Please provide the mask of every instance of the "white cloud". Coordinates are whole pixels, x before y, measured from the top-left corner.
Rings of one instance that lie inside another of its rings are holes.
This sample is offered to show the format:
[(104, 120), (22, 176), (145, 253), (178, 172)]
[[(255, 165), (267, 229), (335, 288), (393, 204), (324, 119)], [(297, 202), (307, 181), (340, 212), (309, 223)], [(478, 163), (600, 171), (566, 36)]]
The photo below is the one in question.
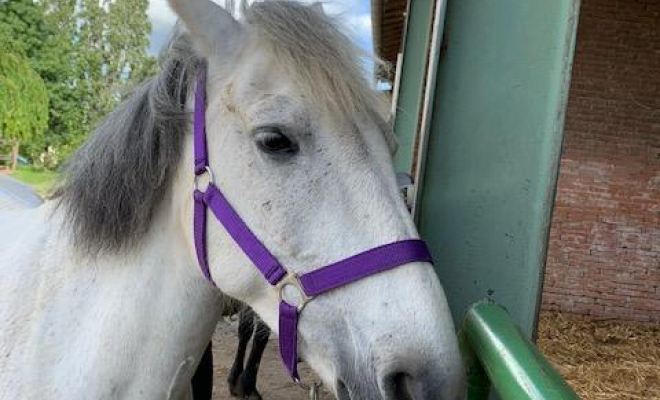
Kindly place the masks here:
[[(353, 40), (362, 47), (371, 51), (372, 23), (370, 9), (367, 1), (343, 0), (331, 0), (327, 1), (323, 1), (323, 6), (326, 13), (339, 19), (345, 30), (345, 33)], [(313, 3), (317, 0), (302, 0), (307, 3)]]
[(154, 27), (158, 26), (159, 27), (163, 25), (172, 26), (176, 20), (176, 16), (171, 10), (166, 0), (151, 0), (149, 4), (148, 15)]
[[(365, 7), (365, 3), (363, 1), (347, 0), (329, 0), (327, 1), (322, 1), (325, 12), (331, 15), (346, 14), (353, 14), (368, 11)], [(305, 2), (310, 3), (317, 2), (317, 0), (304, 0)]]
[(358, 40), (361, 40), (365, 38), (371, 38), (372, 33), (372, 21), (370, 13), (363, 13), (361, 14), (354, 14), (347, 17), (346, 20), (347, 25), (353, 32)]
[(165, 43), (168, 38), (172, 28), (176, 21), (176, 15), (171, 10), (166, 0), (149, 0), (148, 16), (152, 25), (152, 30), (150, 38), (150, 47), (149, 52), (154, 55), (158, 54), (161, 48)]

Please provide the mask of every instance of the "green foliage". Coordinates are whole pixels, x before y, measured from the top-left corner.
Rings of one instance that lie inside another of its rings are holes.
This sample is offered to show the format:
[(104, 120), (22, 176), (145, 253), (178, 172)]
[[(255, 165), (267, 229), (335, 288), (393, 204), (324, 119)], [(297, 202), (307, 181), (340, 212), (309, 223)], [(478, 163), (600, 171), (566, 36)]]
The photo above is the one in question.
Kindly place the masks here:
[(22, 50), (21, 46), (11, 40), (0, 31), (0, 78), (0, 136), (8, 140), (26, 141), (40, 138), (47, 127), (48, 121), (48, 94), (42, 79), (31, 67)]
[(147, 15), (148, 0), (13, 0), (0, 0), (0, 34), (4, 38), (14, 38), (12, 45), (26, 56), (32, 69), (43, 78), (50, 100), (48, 126), (44, 135), (32, 138), (22, 147), (35, 162), (50, 154), (58, 154), (46, 166), (55, 165), (62, 161), (83, 142), (102, 117), (109, 112), (134, 85), (155, 71), (155, 60), (147, 54), (148, 38), (151, 28)]
[(50, 147), (57, 147), (68, 141), (71, 136), (83, 135), (86, 130), (81, 121), (80, 112), (76, 110), (75, 103), (81, 101), (73, 82), (75, 66), (73, 44), (73, 34), (75, 27), (74, 12), (75, 0), (45, 0), (38, 2), (30, 0), (7, 0), (0, 3), (0, 30), (8, 33), (2, 36), (13, 38), (16, 45), (27, 55), (30, 65), (42, 78), (48, 91), (50, 100), (48, 112), (49, 116), (48, 126), (44, 135), (32, 138), (22, 146), (24, 150), (32, 159), (38, 158), (44, 150)]
[(147, 55), (151, 26), (147, 16), (148, 0), (80, 0), (80, 15), (81, 21), (79, 35), (79, 44), (85, 51), (80, 51), (80, 60), (84, 79), (82, 89), (88, 94), (87, 98), (93, 101), (83, 103), (92, 122), (96, 122), (113, 108), (125, 93), (137, 83), (135, 78), (143, 78), (145, 70), (153, 69), (153, 58)]

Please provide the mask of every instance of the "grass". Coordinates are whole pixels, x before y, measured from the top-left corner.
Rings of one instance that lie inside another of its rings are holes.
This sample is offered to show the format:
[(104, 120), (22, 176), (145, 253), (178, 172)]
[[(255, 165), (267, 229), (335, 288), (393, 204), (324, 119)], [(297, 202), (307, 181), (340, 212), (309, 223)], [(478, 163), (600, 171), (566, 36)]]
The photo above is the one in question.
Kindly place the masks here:
[(31, 187), (42, 196), (46, 196), (54, 186), (57, 178), (57, 173), (52, 171), (40, 171), (36, 170), (31, 167), (21, 166), (17, 170), (10, 174), (11, 177), (24, 183)]

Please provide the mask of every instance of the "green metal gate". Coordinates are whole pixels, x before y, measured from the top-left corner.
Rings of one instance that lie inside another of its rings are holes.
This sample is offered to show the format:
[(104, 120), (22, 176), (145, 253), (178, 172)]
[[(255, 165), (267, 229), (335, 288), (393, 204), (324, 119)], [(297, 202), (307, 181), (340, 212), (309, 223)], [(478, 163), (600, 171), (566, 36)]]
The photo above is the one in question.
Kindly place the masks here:
[[(557, 175), (579, 4), (578, 0), (447, 0), (443, 40), (436, 43), (438, 62), (430, 94), (427, 138), (423, 139), (419, 166), (416, 208), (420, 230), (432, 247), (438, 273), (444, 285), (456, 320), (475, 302), (487, 297), (503, 304), (530, 338), (535, 326), (551, 212)], [(418, 126), (416, 122), (421, 113), (425, 74), (414, 59), (428, 52), (428, 36), (413, 31), (428, 29), (433, 17), (434, 2), (430, 0), (412, 0), (405, 45), (398, 110), (395, 124), (401, 145), (396, 161), (398, 170), (412, 172), (413, 149)]]
[[(456, 322), (465, 317), (461, 336), (469, 362), (472, 383), (471, 399), (483, 398), (478, 389), (481, 384), (486, 392), (488, 384), (478, 379), (488, 376), (503, 399), (577, 399), (530, 343), (536, 327), (551, 213), (557, 176), (580, 0), (433, 0), (410, 0), (395, 124), (401, 146), (395, 160), (398, 170), (413, 173), (417, 182), (414, 209), (421, 233), (430, 246)], [(489, 303), (473, 304), (484, 299), (502, 304), (509, 314)]]
[(488, 302), (480, 302), (472, 307), (466, 314), (462, 322), (459, 335), (459, 341), (466, 367), (468, 391), (466, 400), (482, 400), (487, 399), (492, 385), (497, 394), (504, 400), (580, 400), (575, 393), (519, 329), (506, 311), (499, 305)]

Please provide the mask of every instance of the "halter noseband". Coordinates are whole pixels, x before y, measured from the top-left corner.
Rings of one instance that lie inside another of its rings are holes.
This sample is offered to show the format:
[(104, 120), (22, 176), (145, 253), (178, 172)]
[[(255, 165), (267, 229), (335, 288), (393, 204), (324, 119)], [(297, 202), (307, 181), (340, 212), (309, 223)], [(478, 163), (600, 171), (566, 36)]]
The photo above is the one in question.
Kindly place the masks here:
[[(194, 240), (198, 262), (205, 277), (214, 284), (208, 265), (206, 245), (206, 226), (207, 208), (211, 211), (233, 239), (270, 284), (278, 291), (280, 300), (279, 315), (279, 334), (280, 354), (288, 372), (294, 380), (299, 381), (297, 366), (297, 327), (299, 314), (314, 297), (368, 276), (412, 262), (433, 262), (425, 242), (418, 239), (403, 240), (380, 246), (301, 275), (291, 272), (284, 268), (248, 227), (216, 186), (208, 162), (205, 115), (206, 101), (206, 65), (201, 63), (197, 77), (194, 105), (194, 156), (195, 160), (194, 219)], [(209, 183), (205, 191), (200, 190), (197, 183), (198, 179), (208, 173)], [(294, 288), (298, 295), (291, 299), (287, 288)]]

